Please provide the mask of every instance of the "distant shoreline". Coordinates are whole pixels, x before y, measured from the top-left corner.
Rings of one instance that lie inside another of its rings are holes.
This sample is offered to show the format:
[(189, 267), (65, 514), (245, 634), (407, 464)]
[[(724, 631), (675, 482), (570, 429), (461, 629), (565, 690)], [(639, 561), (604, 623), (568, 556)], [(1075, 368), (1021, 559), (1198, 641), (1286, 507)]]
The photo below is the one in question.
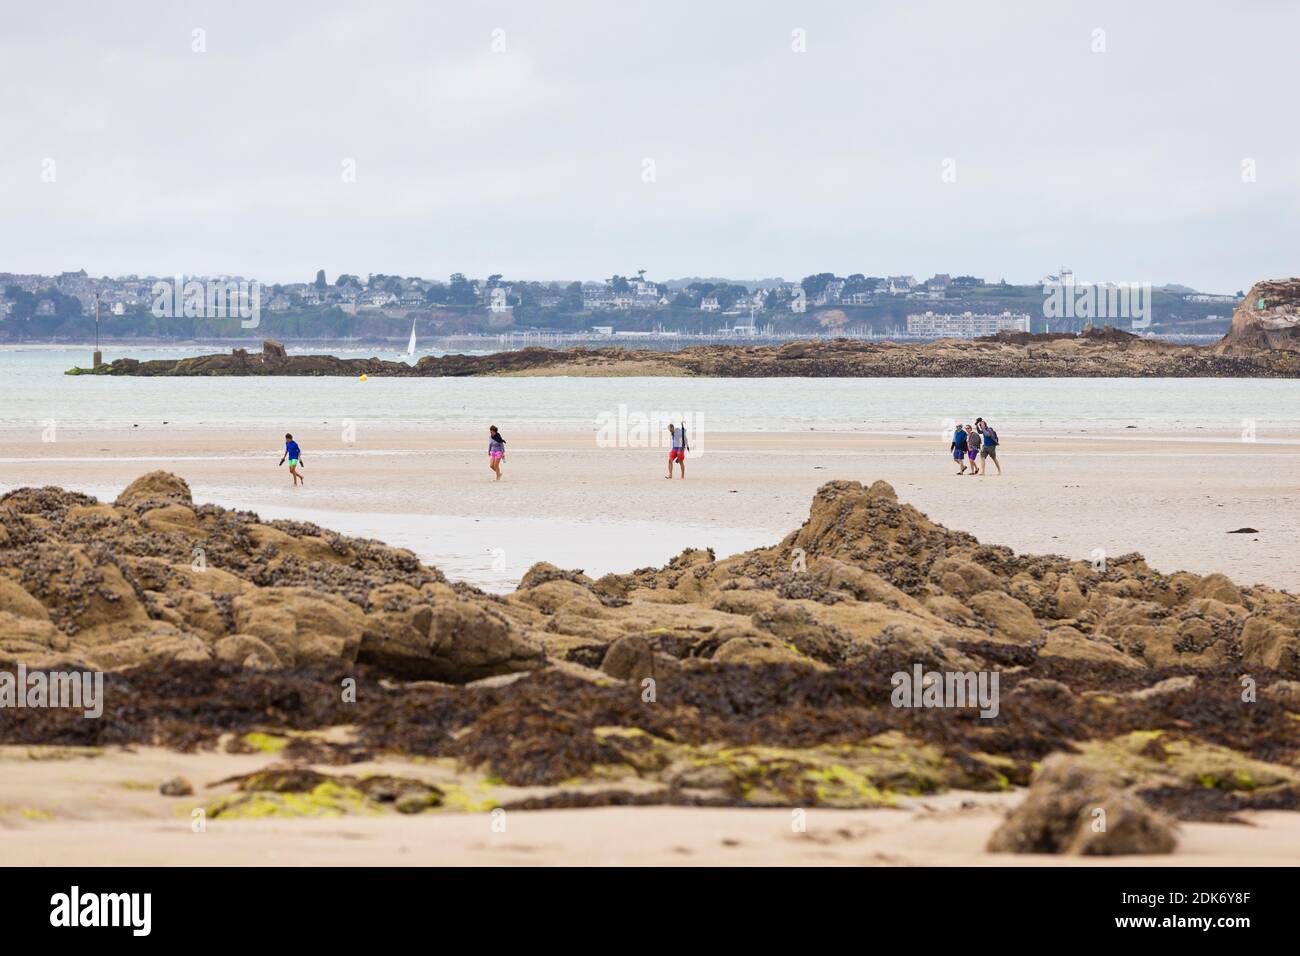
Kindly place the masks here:
[(96, 369), (75, 367), (66, 374), (161, 377), (262, 376), (351, 377), (438, 377), (558, 375), (583, 377), (662, 376), (737, 378), (792, 377), (825, 378), (1055, 378), (1067, 377), (1254, 378), (1300, 378), (1300, 351), (1278, 348), (1238, 347), (1227, 338), (1212, 346), (1174, 345), (1106, 327), (1075, 334), (1004, 333), (974, 340), (948, 339), (912, 344), (857, 339), (797, 340), (777, 344), (692, 346), (674, 351), (649, 351), (615, 347), (558, 349), (531, 347), (478, 354), (425, 355), (413, 364), (374, 357), (344, 358), (327, 354), (289, 354), (281, 343), (266, 339), (259, 354), (240, 347), (227, 354), (217, 353), (178, 359), (119, 358)]

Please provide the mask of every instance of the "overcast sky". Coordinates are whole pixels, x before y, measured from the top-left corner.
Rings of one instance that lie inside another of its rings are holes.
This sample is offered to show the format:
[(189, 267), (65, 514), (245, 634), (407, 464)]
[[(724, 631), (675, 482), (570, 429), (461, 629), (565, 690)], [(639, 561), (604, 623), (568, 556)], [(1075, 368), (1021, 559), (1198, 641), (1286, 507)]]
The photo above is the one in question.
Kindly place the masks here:
[[(170, 3), (7, 3), (0, 35), (0, 271), (243, 275), (270, 281), (309, 280), (317, 270), (444, 277), (453, 271), (521, 279), (589, 279), (646, 269), (650, 277), (836, 274), (969, 274), (1030, 283), (1065, 264), (1088, 280), (1180, 282), (1208, 291), (1234, 291), (1262, 278), (1300, 274), (1300, 134), (1296, 48), (1300, 2), (881, 2), (508, 2)], [(1242, 182), (1245, 161), (1253, 161), (1255, 182)], [(355, 161), (355, 182), (343, 181), (347, 159)]]

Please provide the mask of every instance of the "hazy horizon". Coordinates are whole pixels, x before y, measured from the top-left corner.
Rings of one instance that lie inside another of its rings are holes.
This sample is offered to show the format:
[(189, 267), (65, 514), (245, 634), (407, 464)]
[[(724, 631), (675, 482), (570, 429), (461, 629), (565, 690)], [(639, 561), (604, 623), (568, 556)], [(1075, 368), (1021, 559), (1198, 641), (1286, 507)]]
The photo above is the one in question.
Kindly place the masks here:
[(1300, 128), (1287, 120), (1300, 7), (1262, 0), (1224, 7), (1206, 3), (1094, 4), (1085, 12), (1062, 2), (825, 4), (749, 3), (623, 5), (495, 3), (481, 11), (402, 2), (383, 6), (183, 2), (110, 8), (84, 3), (10, 10), (0, 42), (0, 117), (8, 146), (0, 155), (0, 271), (105, 275), (238, 274), (272, 282), (309, 281), (317, 270), (444, 277), (451, 272), (543, 281), (647, 272), (648, 277), (870, 275), (953, 273), (1026, 284), (1068, 265), (1080, 279), (1182, 284), (1207, 292), (1234, 292), (1262, 279), (1295, 275), (1300, 236)]

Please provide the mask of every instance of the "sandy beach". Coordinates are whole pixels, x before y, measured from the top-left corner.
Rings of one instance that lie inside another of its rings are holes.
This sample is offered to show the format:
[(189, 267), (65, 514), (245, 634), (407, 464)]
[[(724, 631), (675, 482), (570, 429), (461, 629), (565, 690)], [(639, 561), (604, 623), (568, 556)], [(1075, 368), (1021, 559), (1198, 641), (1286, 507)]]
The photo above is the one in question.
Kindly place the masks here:
[[(0, 747), (0, 767), (7, 771), (0, 783), (0, 825), (7, 865), (50, 865), (76, 859), (79, 865), (278, 866), (491, 866), (944, 865), (1294, 866), (1300, 864), (1300, 814), (1249, 811), (1238, 824), (1183, 823), (1174, 855), (1091, 858), (987, 853), (988, 837), (1023, 795), (955, 792), (902, 800), (898, 809), (847, 810), (808, 808), (797, 829), (793, 810), (677, 807), (619, 807), (533, 811), (508, 809), (501, 814), (445, 812), (412, 818), (392, 815), (264, 820), (210, 820), (196, 833), (192, 811), (235, 788), (217, 781), (269, 765), (265, 755), (180, 754), (156, 748), (89, 754), (64, 749)], [(354, 766), (351, 771), (412, 775), (443, 785), (454, 776), (449, 768), (392, 760)], [(179, 774), (195, 782), (194, 797), (165, 797), (156, 792), (160, 782)], [(527, 788), (495, 788), (502, 800), (529, 795)]]
[(124, 431), (64, 429), (49, 443), (33, 428), (0, 432), (0, 489), (56, 484), (109, 500), (144, 471), (162, 467), (188, 480), (196, 500), (256, 510), (264, 518), (295, 518), (411, 549), (450, 575), (496, 591), (511, 590), (527, 568), (540, 559), (598, 574), (661, 564), (687, 547), (712, 547), (720, 557), (777, 541), (806, 518), (809, 496), (828, 479), (884, 480), (934, 520), (1023, 553), (1051, 553), (1088, 561), (1138, 550), (1159, 571), (1221, 572), (1240, 582), (1300, 590), (1300, 568), (1294, 559), (1300, 535), (1300, 443), (1242, 441), (1238, 434), (1149, 435), (1126, 432), (1080, 436), (1005, 438), (1000, 457), (1006, 474), (959, 478), (937, 435), (882, 436), (835, 432), (710, 433), (695, 445), (699, 455), (687, 461), (687, 481), (665, 481), (665, 453), (661, 449), (598, 448), (594, 431), (510, 432), (504, 481), (492, 482), (483, 437), (457, 432), (436, 436), (365, 425), (349, 445), (333, 425), (299, 431), (308, 484), (295, 490), (279, 461), (278, 435), (147, 424)]

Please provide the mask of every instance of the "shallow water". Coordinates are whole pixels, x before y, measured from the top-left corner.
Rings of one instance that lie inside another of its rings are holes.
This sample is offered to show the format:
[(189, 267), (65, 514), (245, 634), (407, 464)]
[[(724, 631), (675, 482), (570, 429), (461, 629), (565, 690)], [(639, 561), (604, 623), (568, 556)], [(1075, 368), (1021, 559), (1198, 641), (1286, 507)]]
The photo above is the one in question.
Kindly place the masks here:
[[(596, 429), (600, 421), (617, 421), (620, 414), (670, 420), (686, 416), (698, 433), (826, 430), (881, 434), (940, 433), (948, 422), (985, 417), (1005, 435), (1113, 432), (1214, 432), (1237, 435), (1252, 426), (1259, 441), (1290, 439), (1300, 432), (1300, 383), (1286, 380), (1216, 379), (787, 379), (589, 378), (568, 377), (372, 379), (280, 377), (186, 379), (64, 376), (66, 368), (90, 363), (87, 349), (0, 349), (0, 427), (34, 427), (53, 420), (63, 427), (113, 428), (167, 420), (174, 425), (278, 430), (298, 423), (343, 421), (456, 432), (479, 430), (490, 420), (515, 433), (538, 434), (550, 429)], [(105, 349), (106, 362), (128, 354), (144, 358), (181, 357), (215, 349)], [(377, 354), (334, 350), (342, 356)]]

